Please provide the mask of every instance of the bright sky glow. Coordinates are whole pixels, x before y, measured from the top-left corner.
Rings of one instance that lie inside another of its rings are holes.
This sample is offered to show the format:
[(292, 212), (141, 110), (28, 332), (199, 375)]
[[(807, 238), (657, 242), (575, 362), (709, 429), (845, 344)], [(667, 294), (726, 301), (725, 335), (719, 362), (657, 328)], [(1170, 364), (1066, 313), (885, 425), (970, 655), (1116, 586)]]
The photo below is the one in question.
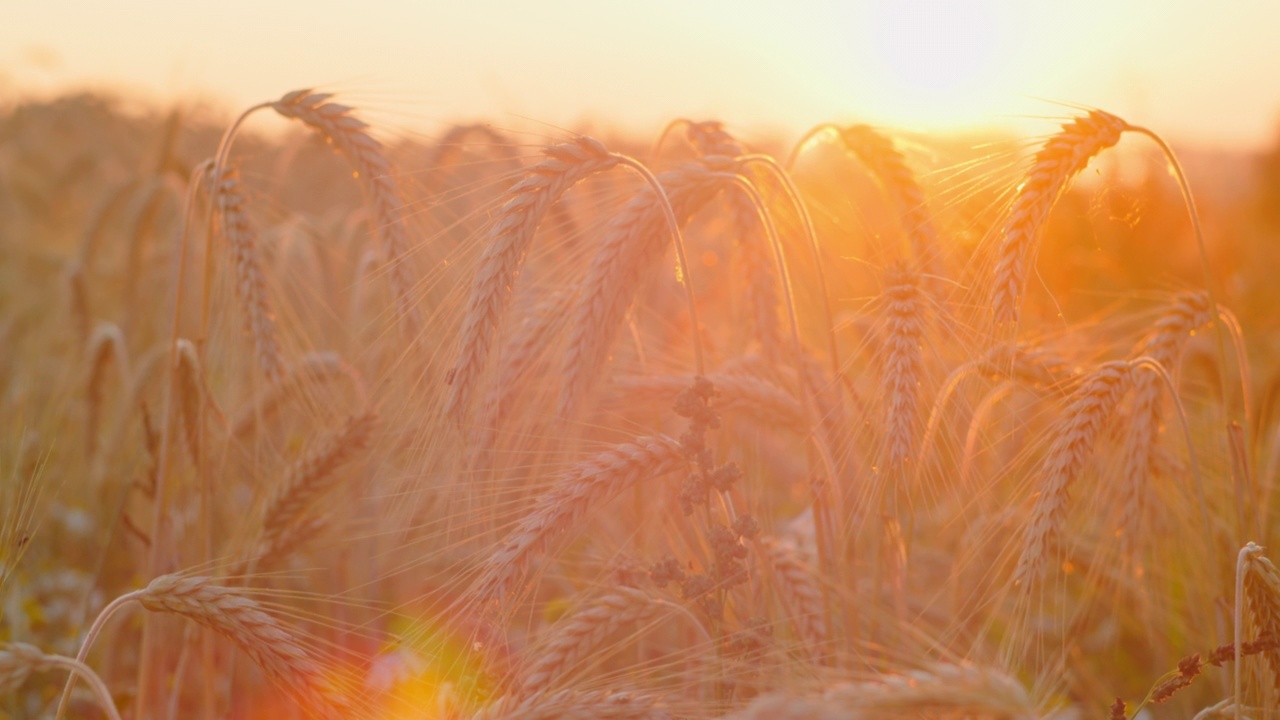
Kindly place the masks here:
[(928, 131), (1011, 123), (1016, 115), (1060, 116), (1069, 112), (1053, 102), (1102, 107), (1177, 139), (1229, 147), (1261, 147), (1271, 142), (1280, 122), (1280, 54), (1275, 48), (1274, 28), (1280, 26), (1280, 5), (1273, 0), (1235, 0), (1229, 3), (1164, 0), (1078, 0), (1072, 4), (1015, 0), (749, 0), (700, 2), (584, 0), (501, 1), (381, 0), (362, 5), (338, 0), (228, 0), (205, 2), (67, 0), (9, 1), (0, 28), (0, 96), (103, 84), (147, 99), (202, 98), (238, 108), (304, 85), (337, 90), (402, 127), (431, 131), (457, 119), (524, 117), (566, 128), (584, 120), (651, 133), (673, 117), (720, 118), (739, 128), (778, 129), (795, 133), (822, 121), (868, 121)]

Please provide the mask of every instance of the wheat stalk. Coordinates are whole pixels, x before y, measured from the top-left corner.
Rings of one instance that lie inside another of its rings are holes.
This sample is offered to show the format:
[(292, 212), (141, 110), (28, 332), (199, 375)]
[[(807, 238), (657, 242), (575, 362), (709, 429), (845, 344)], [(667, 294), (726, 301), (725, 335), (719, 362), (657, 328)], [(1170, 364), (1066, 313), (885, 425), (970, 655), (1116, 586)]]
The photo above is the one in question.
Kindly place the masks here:
[(653, 436), (618, 445), (577, 464), (565, 473), (550, 491), (539, 498), (531, 512), (525, 516), (502, 544), (487, 560), (475, 593), (481, 601), (501, 596), (514, 580), (530, 554), (541, 548), (552, 535), (576, 527), (581, 519), (628, 487), (644, 479), (654, 478), (683, 467), (685, 462), (679, 441), (665, 436)]
[(1052, 442), (1035, 476), (1038, 482), (1037, 494), (1021, 548), (1021, 555), (1015, 574), (1015, 583), (1029, 586), (1043, 575), (1050, 544), (1057, 536), (1066, 515), (1070, 485), (1083, 468), (1092, 451), (1096, 436), (1129, 385), (1132, 369), (1127, 361), (1116, 361), (1102, 364), (1088, 376), (1071, 396), (1063, 415), (1051, 430)]
[(406, 265), (409, 249), (409, 243), (400, 191), (391, 166), (385, 155), (382, 144), (369, 134), (368, 125), (353, 115), (353, 108), (328, 101), (333, 95), (305, 89), (287, 93), (269, 106), (286, 118), (296, 119), (320, 133), (342, 152), (367, 187), (377, 231), (382, 242), (384, 261), (388, 265), (390, 280), (400, 316), (407, 324), (411, 336), (415, 336), (422, 323), (412, 298), (413, 283)]
[(1091, 159), (1117, 142), (1122, 132), (1130, 127), (1124, 120), (1099, 110), (1095, 110), (1064, 125), (1036, 154), (1031, 168), (1020, 185), (1005, 223), (993, 277), (993, 310), (995, 322), (1000, 325), (1015, 325), (1018, 319), (1028, 265), (1033, 262), (1040, 232), (1051, 210), (1072, 179), (1085, 168)]
[(493, 337), (502, 321), (508, 300), (536, 231), (546, 212), (567, 190), (590, 175), (610, 169), (620, 162), (620, 156), (612, 154), (599, 142), (589, 137), (579, 137), (572, 141), (548, 148), (545, 159), (529, 169), (524, 178), (507, 192), (506, 199), (490, 230), (463, 319), (460, 348), (450, 379), (450, 390), (446, 403), (446, 412), (460, 423), (476, 382), (484, 369)]
[(100, 706), (111, 720), (121, 720), (109, 691), (100, 677), (81, 661), (62, 656), (47, 654), (34, 645), (18, 642), (0, 644), (0, 697), (14, 692), (23, 685), (31, 674), (56, 670), (69, 670), (73, 678), (79, 676), (89, 684)]

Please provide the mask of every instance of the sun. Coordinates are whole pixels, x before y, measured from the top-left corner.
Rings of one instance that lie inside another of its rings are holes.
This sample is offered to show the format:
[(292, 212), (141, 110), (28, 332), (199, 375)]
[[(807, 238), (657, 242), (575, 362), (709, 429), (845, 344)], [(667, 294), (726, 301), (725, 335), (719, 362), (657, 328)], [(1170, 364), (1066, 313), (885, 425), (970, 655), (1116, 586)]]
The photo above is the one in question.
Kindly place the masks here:
[(989, 110), (1001, 71), (998, 60), (1002, 38), (998, 14), (989, 2), (949, 0), (882, 0), (872, 6), (867, 18), (869, 53), (873, 67), (868, 69), (877, 88), (882, 113), (909, 124), (930, 127), (952, 127), (977, 121), (985, 108)]

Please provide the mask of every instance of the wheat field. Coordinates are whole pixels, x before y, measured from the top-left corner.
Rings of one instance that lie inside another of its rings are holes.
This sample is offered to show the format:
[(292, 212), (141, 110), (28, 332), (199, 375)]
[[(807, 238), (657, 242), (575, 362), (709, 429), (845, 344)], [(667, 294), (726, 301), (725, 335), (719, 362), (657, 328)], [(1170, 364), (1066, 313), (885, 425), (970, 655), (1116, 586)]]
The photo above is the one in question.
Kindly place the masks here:
[(252, 107), (232, 123), (200, 112), (137, 112), (88, 94), (10, 107), (0, 119), (0, 717), (445, 719), (658, 718), (1280, 718), (1280, 579), (1269, 544), (1280, 449), (1272, 212), (1265, 178), (1233, 191), (1197, 179), (1159, 133), (1098, 109), (1055, 107), (1039, 138), (962, 141), (858, 124), (826, 124), (799, 138), (745, 139), (721, 122), (679, 119), (645, 137), (517, 132), (493, 124), (457, 125), (428, 138), (370, 124), (340, 96), (302, 89)]

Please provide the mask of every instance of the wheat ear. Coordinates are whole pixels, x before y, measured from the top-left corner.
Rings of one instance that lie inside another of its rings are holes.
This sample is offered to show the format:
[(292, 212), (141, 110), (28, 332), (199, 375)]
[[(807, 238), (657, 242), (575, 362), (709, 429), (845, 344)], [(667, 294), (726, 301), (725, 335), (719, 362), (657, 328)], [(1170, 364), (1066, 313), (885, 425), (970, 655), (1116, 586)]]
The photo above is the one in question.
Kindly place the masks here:
[[(86, 634), (77, 658), (82, 663), (105, 623), (115, 612), (129, 603), (136, 602), (149, 612), (174, 614), (192, 620), (230, 641), (246, 653), (273, 683), (290, 694), (313, 714), (336, 720), (348, 704), (325, 679), (325, 668), (286, 626), (269, 613), (242, 589), (217, 585), (211, 578), (170, 574), (157, 577), (145, 588), (117, 597), (102, 610)], [(65, 688), (56, 719), (61, 720), (73, 684), (69, 682)]]
[(366, 186), (377, 231), (382, 243), (384, 261), (388, 266), (392, 289), (400, 315), (407, 324), (411, 336), (415, 336), (422, 323), (412, 299), (412, 281), (405, 263), (410, 249), (400, 191), (382, 144), (369, 134), (367, 124), (353, 115), (353, 108), (328, 101), (333, 95), (305, 89), (288, 93), (269, 106), (284, 117), (298, 120), (320, 133), (342, 152)]
[(538, 499), (532, 511), (521, 520), (498, 549), (486, 561), (476, 593), (482, 601), (501, 596), (516, 579), (529, 555), (543, 547), (551, 536), (577, 526), (582, 518), (633, 484), (677, 470), (685, 465), (679, 441), (665, 436), (653, 436), (618, 445), (577, 464), (565, 473), (550, 491)]
[(1068, 506), (1070, 484), (1081, 471), (1092, 452), (1096, 437), (1129, 385), (1132, 367), (1126, 361), (1104, 363), (1091, 373), (1071, 396), (1064, 414), (1051, 430), (1053, 441), (1035, 476), (1038, 483), (1038, 492), (1021, 548), (1021, 555), (1015, 574), (1015, 583), (1029, 586), (1044, 574), (1046, 556), (1064, 521)]
[[(716, 410), (742, 412), (765, 424), (803, 432), (809, 425), (801, 402), (781, 387), (764, 378), (733, 372), (715, 372), (705, 376), (715, 387), (717, 394), (713, 403)], [(611, 407), (621, 410), (633, 409), (639, 406), (658, 406), (669, 408), (679, 394), (691, 386), (695, 379), (686, 375), (645, 375), (621, 377), (611, 383), (616, 395), (609, 400)]]
[[(1258, 635), (1280, 637), (1280, 572), (1272, 562), (1262, 554), (1262, 548), (1250, 542), (1246, 547), (1243, 587), (1249, 613), (1258, 629)], [(1280, 692), (1280, 651), (1270, 650), (1263, 654), (1272, 674), (1274, 688)], [(1241, 673), (1237, 659), (1236, 674)]]
[(110, 720), (120, 720), (120, 715), (105, 684), (98, 675), (81, 661), (63, 656), (46, 654), (33, 644), (19, 643), (0, 644), (0, 697), (18, 690), (32, 673), (56, 670), (69, 670), (73, 678), (79, 676), (89, 684), (99, 704)]
[(539, 644), (541, 651), (522, 673), (520, 695), (528, 696), (563, 683), (563, 677), (576, 669), (610, 637), (625, 628), (636, 626), (652, 620), (664, 609), (665, 602), (644, 591), (625, 587), (618, 587), (607, 594), (593, 599), (585, 606), (551, 628), (549, 642)]
[(940, 254), (936, 233), (924, 195), (915, 175), (907, 165), (904, 157), (892, 140), (866, 125), (854, 125), (840, 131), (839, 136), (842, 143), (872, 174), (884, 190), (898, 213), (910, 243), (917, 268), (926, 273), (937, 274)]
[[(1152, 469), (1152, 462), (1163, 420), (1162, 394), (1163, 379), (1155, 373), (1136, 373), (1134, 379), (1130, 414), (1124, 428), (1121, 464), (1121, 522), (1122, 536), (1130, 547), (1140, 539)], [(1212, 304), (1204, 291), (1180, 294), (1134, 350), (1131, 357), (1147, 357), (1170, 373), (1174, 373), (1179, 358), (1186, 343), (1196, 330), (1213, 322)]]
[(358, 371), (349, 365), (336, 352), (310, 352), (289, 368), (283, 376), (263, 389), (258, 397), (232, 422), (229, 437), (236, 440), (243, 440), (263, 422), (271, 418), (287, 400), (305, 399), (304, 394), (336, 379), (346, 377), (352, 387), (358, 404), (365, 404), (366, 395), (363, 380)]
[(257, 247), (258, 235), (246, 212), (246, 201), (240, 189), (238, 177), (234, 170), (227, 170), (219, 181), (215, 191), (216, 201), (223, 232), (230, 250), (235, 269), (235, 290), (245, 316), (246, 329), (252, 340), (256, 359), (268, 383), (278, 382), (283, 374), (285, 364), (277, 340), (277, 329), (268, 298), (265, 278), (260, 266)]
[(1004, 225), (1003, 238), (996, 261), (993, 280), (993, 315), (997, 325), (1017, 325), (1028, 266), (1033, 262), (1040, 232), (1051, 210), (1072, 179), (1085, 168), (1091, 159), (1117, 142), (1122, 132), (1130, 127), (1124, 120), (1099, 110), (1095, 110), (1064, 125), (1059, 133), (1050, 138), (1036, 154), (1031, 168), (1021, 183)]
[(94, 330), (88, 342), (86, 356), (88, 366), (87, 379), (85, 384), (86, 410), (86, 449), (90, 456), (95, 454), (103, 399), (103, 390), (107, 366), (114, 359), (117, 372), (127, 386), (131, 375), (128, 350), (122, 333), (119, 327), (111, 323), (101, 323)]
[(794, 543), (780, 538), (766, 538), (763, 542), (773, 572), (777, 580), (776, 587), (805, 651), (817, 659), (823, 657), (828, 643), (826, 613), (822, 591), (809, 564), (802, 557)]
[[(661, 261), (669, 244), (663, 203), (653, 186), (646, 186), (611, 220), (583, 282), (570, 325), (570, 337), (563, 363), (563, 381), (559, 410), (561, 417), (571, 417), (590, 394), (603, 368), (616, 333), (642, 282)], [(708, 202), (723, 183), (722, 171), (733, 166), (731, 161), (713, 158), (700, 163), (691, 163), (662, 173), (658, 178), (677, 220), (682, 222)], [(691, 331), (696, 338), (699, 330), (695, 327)]]
[(887, 430), (886, 463), (889, 472), (902, 473), (909, 462), (914, 459), (919, 419), (919, 395), (923, 372), (923, 360), (921, 344), (924, 328), (924, 312), (917, 278), (903, 266), (890, 273), (889, 282), (884, 292), (884, 315), (887, 331), (882, 378), (885, 388)]
[(333, 488), (337, 478), (335, 474), (338, 469), (360, 455), (367, 448), (378, 423), (378, 415), (368, 412), (348, 419), (341, 428), (310, 448), (292, 465), (284, 482), (268, 504), (263, 517), (259, 550), (283, 547), (291, 543), (282, 543), (283, 538), (296, 526), (304, 525), (311, 508)]
[(505, 201), (491, 228), (472, 287), (462, 326), (460, 349), (450, 379), (450, 390), (446, 403), (446, 412), (457, 421), (461, 422), (475, 385), (487, 362), (490, 346), (505, 313), (507, 303), (537, 229), (547, 211), (569, 188), (593, 174), (612, 168), (620, 162), (620, 157), (612, 154), (599, 142), (588, 137), (579, 137), (573, 141), (547, 148), (545, 159), (530, 168), (523, 179), (508, 191)]

